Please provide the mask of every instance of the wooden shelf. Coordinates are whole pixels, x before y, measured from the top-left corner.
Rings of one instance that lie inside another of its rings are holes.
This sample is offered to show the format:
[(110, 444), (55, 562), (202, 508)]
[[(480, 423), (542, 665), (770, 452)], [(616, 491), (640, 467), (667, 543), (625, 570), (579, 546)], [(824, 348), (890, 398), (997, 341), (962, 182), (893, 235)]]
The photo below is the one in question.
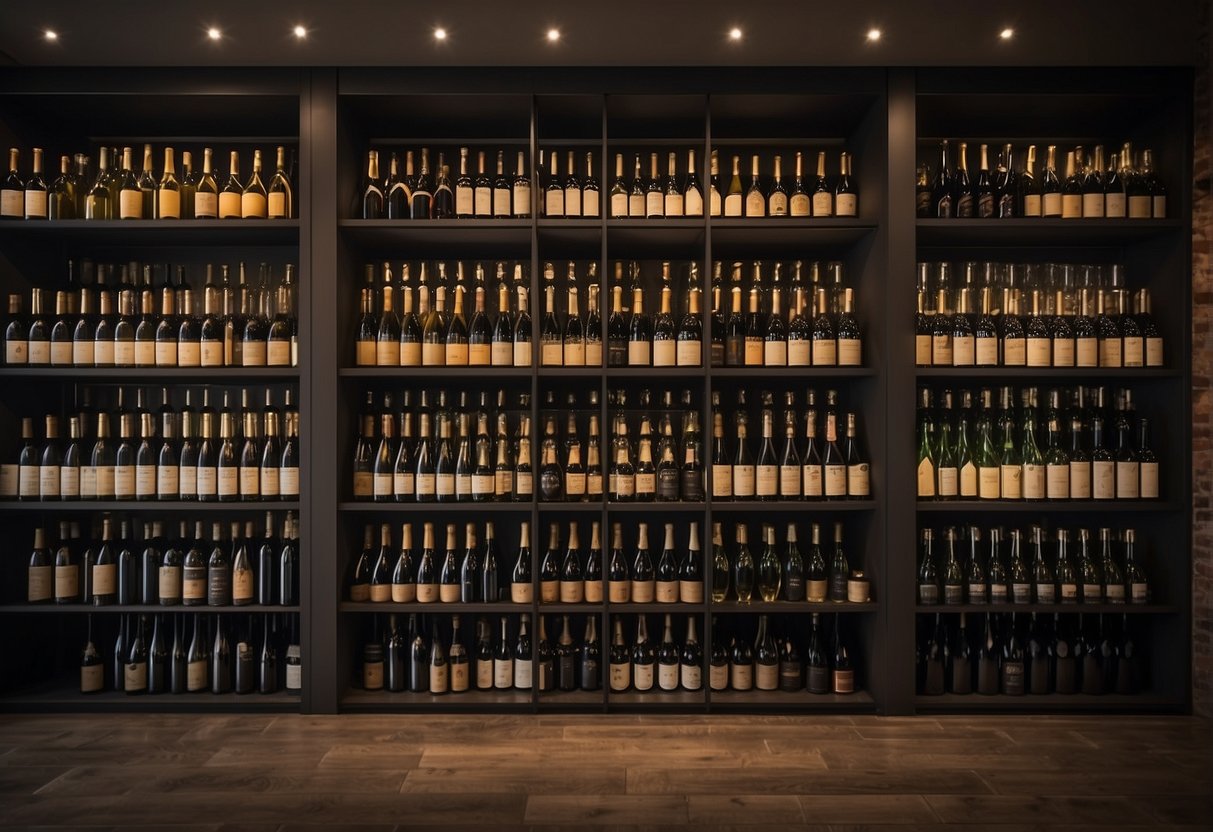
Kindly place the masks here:
[(706, 704), (705, 688), (698, 691), (688, 691), (684, 690), (664, 691), (659, 690), (655, 682), (653, 690), (643, 692), (631, 690), (621, 692), (609, 691), (607, 699), (609, 707), (646, 708), (703, 708)]
[(677, 614), (700, 614), (706, 611), (705, 603), (693, 604), (679, 602), (667, 603), (650, 602), (644, 603), (616, 603), (608, 601), (607, 606), (609, 611), (612, 615), (619, 614), (657, 614), (668, 613), (672, 615)]
[(1119, 247), (1168, 234), (1183, 232), (1186, 223), (1178, 219), (1062, 219), (1026, 218), (1004, 219), (949, 219), (927, 218), (917, 220), (916, 225), (918, 245), (928, 247), (999, 245), (1072, 246), (1076, 245)]
[(1033, 613), (1163, 615), (1179, 613), (1179, 606), (1167, 604), (1110, 604), (1106, 603), (1092, 604), (1067, 604), (1053, 603), (1009, 604), (915, 605), (915, 612), (922, 615), (960, 613), (1026, 614)]
[(720, 691), (712, 690), (710, 694), (710, 708), (745, 709), (761, 708), (765, 710), (823, 710), (845, 712), (871, 712), (875, 710), (875, 701), (870, 693), (862, 690), (849, 694), (811, 694), (806, 690), (794, 691), (738, 691), (730, 690)]
[(341, 613), (418, 613), (447, 615), (452, 614), (500, 613), (509, 614), (530, 613), (533, 607), (532, 603), (518, 604), (510, 602), (482, 603), (465, 603), (461, 602), (443, 603), (439, 602), (429, 603), (410, 602), (406, 603), (386, 602), (357, 602), (343, 601), (337, 606)]
[(921, 513), (973, 512), (1018, 513), (1110, 513), (1128, 512), (1136, 513), (1180, 511), (1182, 507), (1177, 502), (1161, 500), (1085, 500), (1063, 501), (1055, 500), (1013, 501), (993, 500), (979, 501), (971, 500), (945, 501), (918, 501), (916, 508)]
[(408, 250), (411, 256), (426, 253), (448, 253), (461, 246), (476, 246), (482, 251), (495, 250), (503, 257), (510, 254), (520, 255), (530, 249), (533, 223), (532, 219), (501, 218), (495, 219), (407, 220), (377, 220), (341, 219), (337, 221), (338, 228), (347, 241), (358, 245), (397, 253), (402, 249)]
[(802, 614), (867, 613), (879, 611), (881, 605), (876, 600), (860, 603), (810, 602), (806, 601), (798, 602), (778, 601), (770, 602), (756, 601), (746, 604), (733, 600), (721, 602), (712, 602), (709, 609), (712, 613), (735, 614)]
[(703, 502), (652, 501), (640, 502), (614, 502), (608, 501), (606, 505), (608, 514), (651, 513), (703, 513), (706, 506)]
[(711, 378), (744, 380), (753, 378), (772, 379), (782, 379), (790, 383), (799, 383), (807, 378), (839, 379), (875, 377), (878, 371), (872, 367), (811, 366), (807, 367), (722, 367), (712, 366), (708, 373)]
[(405, 379), (439, 379), (449, 383), (461, 378), (474, 379), (518, 378), (530, 378), (532, 374), (531, 368), (523, 367), (405, 367), (343, 367), (338, 370), (338, 377), (343, 378), (386, 379), (400, 380)]
[(473, 512), (506, 513), (510, 512), (529, 513), (534, 505), (532, 501), (508, 502), (405, 502), (344, 501), (338, 504), (339, 512), (362, 513), (413, 513), (417, 512), (434, 513)]
[(0, 501), (0, 512), (22, 512), (32, 514), (39, 512), (91, 512), (186, 513), (293, 511), (300, 511), (300, 501), (239, 501), (235, 502), (197, 501), (139, 501), (133, 500), (111, 501), (96, 501), (79, 500), (75, 501)]
[(180, 368), (156, 367), (147, 368), (87, 367), (33, 367), (9, 366), (0, 368), (0, 377), (66, 379), (91, 382), (97, 379), (127, 380), (147, 384), (176, 384), (183, 381), (197, 380), (225, 384), (234, 384), (247, 381), (278, 381), (297, 382), (301, 374), (299, 367), (235, 367), (213, 368), (184, 367)]
[(490, 710), (530, 710), (533, 705), (533, 691), (515, 689), (483, 691), (472, 689), (464, 692), (433, 695), (426, 693), (371, 691), (350, 688), (339, 699), (339, 710), (346, 712), (372, 712), (422, 710), (428, 711), (449, 710), (483, 711)]
[(128, 711), (133, 712), (288, 712), (301, 710), (301, 696), (283, 691), (272, 694), (213, 694), (209, 692), (178, 694), (146, 694), (132, 695), (110, 690), (93, 694), (81, 694), (77, 685), (59, 684), (39, 685), (0, 695), (0, 712), (31, 712), (35, 711), (78, 712)]
[(967, 695), (946, 694), (939, 696), (915, 696), (915, 708), (922, 712), (946, 711), (951, 712), (1032, 712), (1063, 713), (1077, 711), (1129, 711), (1133, 710), (1154, 711), (1180, 711), (1186, 706), (1182, 698), (1144, 692), (1136, 695), (1049, 694), (1016, 696), (971, 694)]
[(0, 239), (7, 237), (23, 238), (40, 243), (60, 239), (95, 246), (124, 244), (179, 246), (256, 245), (298, 245), (301, 225), (300, 220), (229, 220), (69, 220), (0, 222)]
[(288, 606), (270, 605), (219, 606), (199, 605), (186, 606), (181, 604), (169, 605), (96, 605), (82, 603), (64, 604), (10, 604), (0, 604), (0, 614), (48, 614), (67, 613), (90, 614), (144, 614), (148, 615), (169, 614), (217, 613), (228, 614), (265, 614), (280, 613), (291, 614), (301, 612), (301, 607), (297, 605)]
[(1092, 368), (1014, 367), (918, 367), (915, 372), (920, 379), (945, 378), (976, 379), (1030, 379), (1044, 384), (1053, 379), (1077, 379), (1087, 381), (1096, 379), (1119, 380), (1144, 379), (1183, 379), (1183, 372), (1174, 369), (1153, 367)]
[(877, 506), (877, 501), (872, 499), (842, 499), (834, 500), (754, 501), (712, 501), (712, 513), (752, 512), (763, 513), (802, 513), (806, 512), (825, 513), (874, 511)]

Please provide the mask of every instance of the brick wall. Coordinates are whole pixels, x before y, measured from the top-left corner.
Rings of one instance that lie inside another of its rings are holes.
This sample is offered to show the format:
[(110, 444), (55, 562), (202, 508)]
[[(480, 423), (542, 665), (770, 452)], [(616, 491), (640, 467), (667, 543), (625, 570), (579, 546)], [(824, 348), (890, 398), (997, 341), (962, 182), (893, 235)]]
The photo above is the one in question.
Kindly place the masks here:
[(1210, 106), (1210, 77), (1213, 72), (1210, 53), (1210, 3), (1200, 2), (1201, 15), (1197, 72), (1195, 77), (1193, 244), (1193, 484), (1194, 490), (1193, 587), (1193, 662), (1194, 708), (1199, 713), (1213, 717), (1213, 269), (1213, 201), (1210, 139), (1213, 132), (1213, 111)]

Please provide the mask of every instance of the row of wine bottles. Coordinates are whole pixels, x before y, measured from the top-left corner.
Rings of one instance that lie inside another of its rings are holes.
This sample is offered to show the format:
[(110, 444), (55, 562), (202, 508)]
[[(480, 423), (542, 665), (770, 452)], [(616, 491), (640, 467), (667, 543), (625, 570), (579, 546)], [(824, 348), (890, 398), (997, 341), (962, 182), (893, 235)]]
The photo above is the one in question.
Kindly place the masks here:
[(116, 520), (103, 514), (100, 535), (87, 542), (82, 541), (78, 522), (60, 521), (59, 542), (52, 552), (44, 528), (36, 528), (27, 574), (27, 599), (29, 603), (116, 605), (180, 605), (239, 606), (252, 604), (293, 606), (299, 603), (299, 523), (292, 511), (282, 520), (282, 538), (275, 538), (273, 513), (267, 511), (262, 536), (258, 539), (253, 522), (230, 522), (230, 532), (225, 539), (226, 522), (212, 522), (208, 540), (203, 521), (195, 521), (191, 537), (187, 521), (181, 520), (177, 538), (168, 537), (161, 521), (142, 524), (142, 539), (136, 540), (131, 532), (139, 526), (129, 519)]
[(1145, 604), (1151, 600), (1150, 586), (1135, 553), (1136, 534), (1134, 528), (1123, 529), (1118, 536), (1108, 527), (1099, 528), (1099, 554), (1087, 528), (1076, 529), (1077, 559), (1071, 554), (1071, 531), (1061, 527), (1055, 530), (1055, 546), (1050, 546), (1047, 533), (1040, 525), (1033, 525), (1027, 537), (1031, 552), (1026, 551), (1022, 529), (1010, 529), (1008, 554), (1002, 527), (988, 529), (988, 545), (983, 548), (979, 526), (965, 527), (966, 542), (954, 527), (943, 529), (940, 538), (932, 528), (921, 530), (921, 549), (916, 594), (920, 605), (1007, 604), (1125, 604)]
[(49, 289), (32, 288), (29, 315), (23, 314), (21, 295), (9, 294), (5, 336), (5, 364), (12, 366), (100, 367), (285, 367), (298, 365), (298, 321), (295, 315), (294, 265), (286, 264), (281, 281), (271, 290), (272, 267), (261, 262), (258, 286), (252, 288), (245, 279), (245, 263), (240, 262), (238, 284), (233, 285), (228, 264), (220, 265), (221, 283), (214, 282), (214, 266), (208, 263), (201, 314), (196, 314), (194, 293), (184, 281), (184, 267), (178, 267), (178, 284), (174, 287), (167, 275), (158, 290), (152, 280), (153, 265), (143, 265), (141, 280), (122, 266), (122, 279), (112, 291), (104, 281), (79, 286), (78, 304), (74, 291), (55, 291), (52, 313)]
[(94, 639), (93, 616), (89, 614), (86, 640), (80, 662), (80, 691), (84, 694), (98, 694), (108, 689), (129, 695), (202, 693), (225, 694), (273, 694), (283, 690), (294, 695), (302, 691), (302, 657), (297, 616), (287, 616), (290, 625), (282, 624), (277, 614), (235, 616), (193, 614), (190, 628), (184, 614), (122, 615), (108, 664)]
[[(1038, 416), (1037, 387), (1020, 388), (1018, 397), (1010, 386), (1000, 388), (997, 408), (992, 388), (982, 388), (976, 402), (969, 390), (960, 391), (959, 411), (953, 417), (954, 393), (946, 389), (934, 403), (930, 388), (919, 389), (917, 493), (920, 499), (1043, 500), (1117, 500), (1160, 499), (1160, 463), (1150, 444), (1150, 420), (1134, 413), (1131, 390), (1117, 389), (1114, 408), (1105, 387), (1095, 388), (1091, 397), (1085, 388), (1048, 391), (1048, 404)], [(1060, 408), (1064, 397), (1074, 404), (1067, 412)], [(1116, 431), (1115, 448), (1106, 439), (1110, 431)], [(1044, 427), (1044, 442), (1037, 441), (1038, 430)]]
[(1098, 145), (1088, 154), (1081, 145), (1065, 153), (1063, 177), (1058, 174), (1057, 145), (1048, 145), (1043, 170), (1037, 175), (1035, 143), (1027, 146), (1022, 168), (1016, 169), (1013, 145), (1005, 143), (991, 173), (987, 144), (980, 144), (980, 164), (977, 176), (971, 179), (967, 169), (967, 142), (958, 142), (958, 158), (952, 160), (949, 140), (941, 141), (939, 164), (932, 178), (929, 165), (923, 164), (917, 168), (916, 204), (918, 217), (997, 218), (1033, 217), (1076, 218), (1166, 218), (1167, 189), (1154, 170), (1152, 150), (1144, 149), (1138, 159), (1128, 141), (1105, 159), (1104, 145)]
[[(505, 172), (505, 150), (496, 151), (496, 176), (486, 172), (486, 151), (478, 151), (475, 179), (468, 172), (468, 147), (459, 148), (460, 164), (458, 177), (453, 181), (444, 151), (438, 153), (436, 166), (431, 177), (430, 148), (424, 147), (418, 152), (406, 150), (404, 172), (400, 170), (399, 153), (391, 151), (387, 176), (380, 176), (380, 150), (372, 149), (367, 151), (366, 172), (359, 191), (357, 215), (366, 220), (390, 219), (527, 218), (532, 217), (532, 186), (526, 163), (526, 151), (518, 151), (513, 176)], [(597, 216), (597, 181), (593, 180), (588, 188), (578, 185), (579, 203), (588, 203), (594, 210), (589, 216)], [(414, 164), (419, 155), (419, 170)]]
[(24, 181), (19, 172), (19, 148), (9, 149), (9, 171), (0, 187), (0, 218), (33, 220), (190, 219), (290, 219), (293, 215), (293, 194), (285, 146), (277, 146), (276, 170), (267, 187), (262, 178), (262, 150), (253, 151), (252, 172), (246, 181), (240, 175), (239, 151), (230, 150), (227, 180), (213, 174), (213, 149), (204, 147), (201, 173), (194, 170), (192, 152), (182, 152), (183, 176), (177, 177), (174, 148), (165, 146), (162, 174), (158, 179), (154, 174), (152, 145), (144, 144), (142, 168), (135, 167), (133, 147), (114, 148), (100, 147), (96, 174), (89, 171), (90, 159), (86, 154), (61, 155), (59, 176), (48, 185), (43, 172), (43, 148), (32, 148), (32, 171)]
[(1164, 365), (1164, 341), (1151, 313), (1150, 290), (1140, 289), (1130, 297), (1128, 290), (1103, 291), (1085, 288), (1078, 291), (1076, 307), (1067, 312), (1060, 289), (1048, 305), (1043, 290), (1033, 289), (1030, 293), (1030, 311), (1022, 312), (1016, 291), (1004, 288), (998, 300), (994, 288), (982, 288), (978, 297), (970, 287), (961, 287), (953, 300), (946, 290), (939, 290), (933, 299), (921, 290), (918, 295), (915, 361), (918, 366), (1135, 367), (1159, 367)]
[(1128, 616), (1082, 615), (1025, 616), (985, 614), (983, 630), (973, 634), (964, 613), (954, 616), (936, 614), (933, 622), (926, 616), (920, 617), (917, 650), (917, 688), (919, 695), (967, 694), (1019, 696), (1052, 694), (1131, 695), (1141, 693), (1147, 680), (1146, 663), (1141, 644), (1133, 635)]
[[(104, 410), (91, 415), (97, 429), (90, 448), (82, 414), (67, 415), (69, 434), (66, 446), (60, 446), (60, 416), (46, 415), (43, 445), (36, 444), (33, 417), (22, 418), (22, 444), (15, 463), (0, 464), (0, 497), (27, 500), (193, 500), (208, 501), (291, 500), (299, 498), (300, 437), (298, 411), (293, 409), (290, 391), (286, 392), (285, 414), (271, 404), (272, 394), (267, 388), (265, 409), (259, 413), (250, 406), (248, 389), (242, 391), (241, 410), (232, 409), (229, 391), (223, 390), (221, 408), (217, 413), (210, 403), (210, 388), (203, 388), (201, 411), (192, 409), (192, 391), (186, 390), (186, 407), (177, 413), (166, 405), (158, 412), (125, 410), (120, 398), (116, 414)], [(112, 417), (116, 415), (119, 426), (117, 442), (111, 436)]]
[[(372, 618), (369, 637), (362, 645), (359, 684), (364, 690), (440, 694), (493, 690), (590, 691), (603, 689), (603, 646), (598, 631), (598, 616), (586, 616), (581, 641), (575, 641), (569, 615), (559, 616), (559, 634), (553, 643), (547, 633), (547, 616), (540, 615), (534, 639), (530, 631), (530, 615), (500, 616), (497, 634), (487, 618), (478, 617), (473, 642), (463, 634), (460, 616), (430, 616), (428, 629), (423, 617), (411, 613), (405, 632), (392, 613), (383, 627), (378, 616)], [(819, 615), (814, 612), (803, 655), (789, 622), (783, 622), (784, 633), (777, 636), (766, 615), (759, 616), (756, 636), (739, 620), (721, 626), (719, 617), (713, 617), (713, 646), (708, 656), (709, 686), (712, 690), (771, 691), (848, 694), (856, 691), (854, 658), (836, 615), (831, 648)], [(606, 649), (606, 684), (611, 693), (697, 691), (703, 688), (704, 649), (697, 634), (697, 615), (686, 616), (685, 623), (665, 613), (660, 641), (650, 635), (648, 615), (635, 615), (635, 638), (628, 643), (623, 615), (613, 617), (611, 642)]]

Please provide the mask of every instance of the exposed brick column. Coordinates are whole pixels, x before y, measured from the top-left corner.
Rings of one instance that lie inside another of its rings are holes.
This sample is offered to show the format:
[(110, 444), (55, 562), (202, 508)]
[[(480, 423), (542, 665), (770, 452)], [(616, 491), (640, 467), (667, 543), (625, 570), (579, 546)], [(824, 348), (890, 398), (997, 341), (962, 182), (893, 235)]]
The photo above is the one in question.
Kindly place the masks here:
[(1194, 514), (1193, 563), (1193, 699), (1196, 712), (1213, 717), (1213, 256), (1213, 170), (1210, 163), (1213, 114), (1210, 104), (1210, 77), (1213, 72), (1210, 51), (1210, 3), (1201, 2), (1194, 106), (1193, 257), (1193, 461)]

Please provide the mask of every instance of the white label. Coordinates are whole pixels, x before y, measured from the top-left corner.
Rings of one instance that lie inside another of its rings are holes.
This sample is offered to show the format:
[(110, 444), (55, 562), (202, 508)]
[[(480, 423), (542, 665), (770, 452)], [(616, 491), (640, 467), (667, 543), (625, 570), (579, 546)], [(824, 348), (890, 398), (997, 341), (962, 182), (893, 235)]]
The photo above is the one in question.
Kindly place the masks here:
[(1045, 466), (1033, 464), (1024, 464), (1022, 474), (1022, 491), (1024, 499), (1043, 499), (1045, 495)]
[(1026, 340), (1022, 338), (1009, 338), (1003, 340), (1003, 360), (1004, 366), (1024, 366), (1026, 363)]
[[(701, 362), (701, 342), (697, 340), (692, 341), (688, 340), (681, 340), (677, 342), (676, 353), (676, 362), (677, 366), (698, 366)], [(591, 363), (587, 360), (587, 364)]]
[(771, 497), (776, 496), (778, 492), (779, 474), (778, 466), (772, 465), (760, 465), (756, 467), (756, 493), (758, 497)]
[(846, 496), (846, 466), (842, 465), (824, 465), (824, 476), (825, 496)]
[(1092, 495), (1094, 499), (1114, 499), (1116, 492), (1115, 484), (1116, 478), (1116, 465), (1109, 461), (1096, 461), (1091, 464), (1093, 475)]
[(625, 194), (613, 194), (610, 200), (611, 212), (611, 216), (617, 218), (628, 217), (628, 196)]
[(779, 495), (786, 497), (798, 497), (801, 493), (801, 470), (799, 466), (779, 466)]
[[(980, 499), (998, 499), (1000, 495), (1000, 472), (998, 467), (983, 467), (978, 468), (977, 475), (978, 484), (977, 495)], [(964, 483), (962, 475), (962, 488)]]
[(827, 192), (815, 192), (812, 196), (812, 213), (814, 217), (827, 217), (832, 215), (833, 211), (833, 199), (831, 194)]
[(654, 342), (653, 347), (653, 366), (675, 366), (676, 362), (676, 342), (671, 340), (659, 340)]
[(1070, 480), (1070, 465), (1054, 465), (1050, 464), (1046, 468), (1046, 495), (1048, 499), (1067, 499), (1071, 497)]
[(72, 466), (65, 466), (60, 468), (60, 477), (59, 492), (62, 497), (67, 498), (75, 498), (80, 496), (80, 468)]
[(1116, 499), (1138, 499), (1140, 495), (1140, 470), (1138, 462), (1116, 462)]
[(299, 494), (299, 471), (298, 467), (284, 467), (280, 469), (279, 490), (281, 497), (297, 497)]
[(679, 682), (679, 665), (675, 664), (671, 665), (667, 665), (661, 664), (658, 670), (658, 685), (660, 689), (668, 691), (677, 689)]
[(587, 341), (584, 348), (584, 362), (585, 366), (596, 367), (602, 365), (602, 344), (600, 340)]
[(24, 209), (25, 216), (32, 218), (47, 218), (47, 192), (39, 190), (25, 190)]
[(812, 364), (815, 366), (833, 366), (837, 364), (837, 345), (835, 340), (831, 339), (812, 340)]
[(702, 193), (696, 188), (687, 191), (685, 195), (683, 214), (688, 217), (698, 217), (703, 215), (703, 202)]
[(302, 665), (287, 663), (286, 668), (286, 672), (285, 685), (287, 690), (300, 690), (302, 686)]
[(239, 494), (245, 497), (257, 497), (260, 493), (260, 468), (257, 466), (251, 466), (247, 467), (241, 466), (238, 472)]
[(712, 496), (717, 497), (732, 497), (732, 466), (727, 464), (723, 465), (714, 465), (712, 467)]
[(501, 660), (495, 659), (493, 663), (494, 675), (494, 687), (501, 689), (513, 687), (514, 673), (513, 662), (511, 659)]
[(135, 467), (135, 494), (139, 497), (151, 497), (156, 495), (157, 491), (157, 471), (156, 466), (144, 465)]
[(802, 478), (803, 496), (806, 498), (812, 498), (821, 497), (823, 493), (823, 474), (821, 466), (815, 464), (813, 465), (807, 465), (802, 467)]
[(870, 485), (869, 466), (866, 462), (855, 465), (850, 465), (847, 470), (848, 496), (855, 497), (866, 497), (870, 495)]
[(1002, 499), (1019, 499), (1023, 498), (1022, 481), (1022, 467), (1015, 465), (1001, 465), (1000, 470), (1000, 487)]
[(216, 495), (217, 491), (217, 476), (215, 467), (201, 466), (196, 469), (196, 474), (197, 492), (200, 497), (212, 497)]
[[(97, 496), (97, 470), (95, 467), (86, 465), (81, 468), (80, 490), (82, 499), (95, 499)], [(12, 470), (12, 491), (10, 496), (16, 496), (17, 492), (17, 466), (11, 466)]]
[(1140, 464), (1140, 493), (1139, 495), (1141, 499), (1158, 499), (1160, 495), (1159, 486), (1159, 463), (1155, 462), (1144, 462)]
[(219, 496), (235, 496), (239, 494), (239, 478), (238, 469), (233, 467), (226, 467), (217, 469), (217, 492)]
[(114, 466), (114, 493), (117, 498), (122, 499), (133, 497), (135, 494), (135, 466), (130, 465)]
[[(462, 216), (469, 216), (474, 214), (474, 198), (476, 195), (472, 189), (467, 187), (455, 187), (455, 194), (456, 214)], [(488, 188), (477, 190), (483, 190), (487, 198), (488, 193)]]
[(217, 214), (217, 195), (213, 193), (207, 192), (195, 191), (194, 212), (196, 218), (215, 218)]
[(680, 682), (682, 687), (687, 690), (699, 690), (702, 685), (702, 673), (701, 668), (697, 665), (692, 665), (682, 664), (680, 674)]
[(971, 336), (955, 336), (952, 341), (953, 355), (953, 366), (972, 366), (975, 362), (975, 338)]
[(513, 348), (513, 365), (516, 367), (530, 366), (532, 361), (532, 346), (530, 341), (519, 342), (515, 340)]
[(724, 217), (738, 217), (742, 216), (743, 201), (741, 194), (728, 194), (724, 200)]
[(639, 691), (647, 691), (652, 689), (654, 682), (654, 666), (637, 664), (633, 669), (633, 679), (634, 687)]
[(751, 465), (738, 465), (733, 467), (733, 496), (739, 499), (753, 498), (755, 492), (755, 482), (756, 474), (755, 467)]

